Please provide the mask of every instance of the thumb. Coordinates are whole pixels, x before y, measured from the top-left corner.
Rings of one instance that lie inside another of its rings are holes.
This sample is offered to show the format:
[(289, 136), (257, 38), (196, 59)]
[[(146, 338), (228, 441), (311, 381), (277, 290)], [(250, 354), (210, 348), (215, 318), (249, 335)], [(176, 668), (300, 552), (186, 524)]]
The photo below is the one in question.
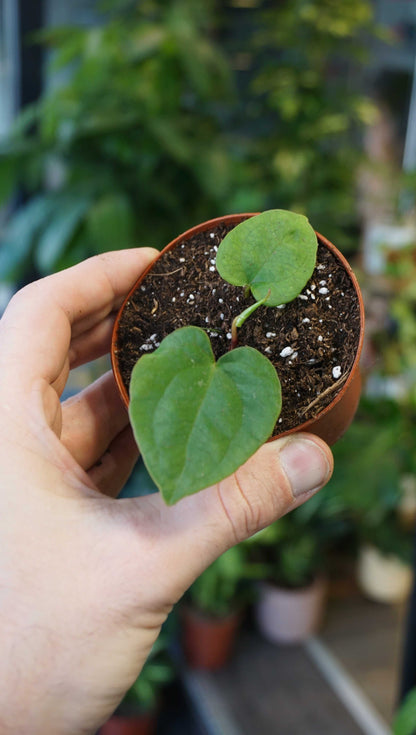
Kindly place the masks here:
[(156, 533), (160, 568), (154, 570), (160, 582), (160, 588), (169, 591), (171, 604), (176, 601), (200, 573), (228, 548), (252, 535), (302, 503), (322, 487), (331, 477), (333, 466), (332, 454), (328, 446), (319, 438), (310, 434), (296, 434), (266, 444), (232, 475), (219, 483), (183, 500), (171, 507), (166, 507), (159, 496), (150, 496), (151, 512), (147, 513), (142, 504), (139, 515), (147, 517), (147, 533), (150, 523)]

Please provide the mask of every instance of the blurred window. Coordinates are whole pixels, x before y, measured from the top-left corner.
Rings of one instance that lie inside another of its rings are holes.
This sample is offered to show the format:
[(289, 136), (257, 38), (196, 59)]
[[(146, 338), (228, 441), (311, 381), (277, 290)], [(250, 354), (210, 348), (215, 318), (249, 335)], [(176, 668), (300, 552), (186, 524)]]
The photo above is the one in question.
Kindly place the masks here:
[(18, 4), (14, 0), (0, 0), (0, 139), (7, 134), (17, 109), (18, 102)]

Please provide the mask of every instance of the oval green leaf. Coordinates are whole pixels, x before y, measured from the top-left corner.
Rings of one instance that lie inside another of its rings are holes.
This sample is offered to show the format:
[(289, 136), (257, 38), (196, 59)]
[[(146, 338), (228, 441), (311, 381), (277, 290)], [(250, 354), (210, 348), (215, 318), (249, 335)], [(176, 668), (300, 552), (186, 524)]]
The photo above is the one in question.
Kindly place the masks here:
[(302, 290), (311, 276), (316, 265), (317, 237), (306, 216), (284, 210), (269, 210), (244, 221), (231, 230), (223, 239), (218, 249), (216, 261), (216, 267), (222, 278), (231, 284), (239, 286), (249, 286), (256, 301), (264, 299), (270, 289), (270, 295), (267, 300), (267, 306), (276, 306), (293, 300)]
[(268, 359), (252, 347), (242, 347), (228, 352), (215, 362), (209, 338), (202, 329), (193, 326), (180, 328), (165, 338), (157, 350), (140, 358), (133, 369), (130, 388), (130, 418), (136, 440), (149, 473), (161, 492), (167, 504), (173, 504), (183, 497), (222, 480), (233, 472), (253, 454), (271, 435), (281, 407), (281, 389), (277, 373)]

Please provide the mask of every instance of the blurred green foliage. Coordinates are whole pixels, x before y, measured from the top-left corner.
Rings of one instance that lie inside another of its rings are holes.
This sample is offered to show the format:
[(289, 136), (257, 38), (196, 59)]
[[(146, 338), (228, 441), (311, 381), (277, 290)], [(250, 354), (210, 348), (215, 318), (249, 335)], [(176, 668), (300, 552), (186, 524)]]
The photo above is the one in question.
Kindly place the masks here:
[(373, 106), (360, 94), (358, 79), (363, 68), (365, 40), (373, 31), (370, 0), (337, 3), (332, 0), (294, 0), (273, 4), (256, 0), (246, 3), (211, 0), (140, 0), (111, 0), (102, 9), (101, 23), (91, 28), (65, 27), (42, 31), (37, 37), (51, 52), (51, 66), (56, 78), (36, 105), (24, 110), (0, 150), (0, 200), (5, 201), (17, 185), (24, 188), (29, 200), (11, 218), (1, 237), (0, 275), (14, 279), (33, 266), (42, 274), (62, 268), (97, 252), (136, 245), (162, 246), (184, 229), (210, 217), (237, 211), (256, 211), (273, 207), (290, 208), (308, 215), (315, 227), (343, 246), (356, 221), (354, 197), (356, 167), (360, 154), (360, 127), (372, 118)]
[(416, 241), (406, 246), (396, 250), (386, 246), (385, 253), (386, 264), (384, 276), (384, 297), (387, 305), (388, 323), (380, 325), (378, 329), (372, 335), (372, 341), (378, 353), (377, 371), (384, 376), (393, 376), (400, 379), (402, 391), (412, 405), (416, 407)]
[(333, 503), (330, 494), (325, 488), (305, 503), (255, 535), (246, 544), (250, 555), (250, 578), (266, 579), (280, 586), (290, 588), (299, 588), (309, 585), (319, 575), (325, 571), (326, 555), (331, 547), (348, 532), (344, 514), (339, 512), (339, 507)]
[(326, 489), (333, 515), (343, 519), (357, 543), (369, 543), (376, 546), (382, 553), (395, 555), (407, 562), (411, 561), (413, 531), (404, 526), (398, 511), (403, 494), (402, 477), (408, 474), (414, 475), (416, 458), (414, 433), (415, 415), (411, 406), (379, 397), (362, 399), (357, 416), (346, 434), (334, 447), (335, 468), (333, 476)]
[(416, 457), (414, 431), (416, 416), (412, 406), (389, 399), (363, 397), (355, 421), (345, 435), (333, 448), (335, 462), (334, 473), (328, 485), (304, 504), (254, 536), (247, 543), (251, 566), (250, 577), (266, 578), (285, 587), (301, 587), (309, 583), (320, 573), (325, 572), (330, 552), (347, 549), (350, 556), (354, 555), (362, 543), (370, 543), (387, 555), (394, 555), (406, 562), (411, 562), (414, 530), (404, 523), (399, 511), (403, 493), (402, 478), (406, 475), (414, 475), (416, 471)]
[(310, 523), (305, 524), (299, 523), (295, 510), (292, 513), (279, 520), (255, 536), (252, 546), (252, 560), (253, 568), (257, 570), (258, 578), (286, 588), (300, 588), (311, 583), (317, 574), (322, 571), (322, 553), (318, 537)]
[(416, 687), (411, 690), (408, 693), (396, 714), (394, 718), (392, 731), (394, 735), (415, 735), (416, 731)]
[(216, 617), (224, 617), (240, 608), (247, 596), (246, 582), (250, 572), (247, 556), (247, 551), (244, 544), (240, 544), (229, 549), (213, 562), (195, 581), (187, 592), (186, 598), (190, 605), (206, 615)]

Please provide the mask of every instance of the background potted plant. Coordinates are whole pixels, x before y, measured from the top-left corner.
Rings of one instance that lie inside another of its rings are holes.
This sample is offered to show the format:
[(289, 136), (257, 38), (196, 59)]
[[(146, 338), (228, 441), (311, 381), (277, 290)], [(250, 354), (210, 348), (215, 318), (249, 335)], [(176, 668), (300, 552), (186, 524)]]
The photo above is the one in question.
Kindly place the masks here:
[(156, 731), (158, 712), (163, 688), (174, 679), (174, 669), (168, 653), (169, 638), (165, 628), (155, 643), (137, 680), (126, 694), (122, 702), (109, 720), (100, 728), (100, 735), (154, 735)]
[(406, 516), (403, 523), (402, 501), (406, 491), (402, 478), (414, 473), (413, 413), (411, 407), (405, 408), (397, 401), (380, 397), (366, 398), (362, 400), (357, 418), (350, 430), (334, 449), (335, 459), (335, 471), (328, 488), (331, 499), (353, 533), (358, 554), (357, 578), (364, 593), (375, 600), (387, 602), (398, 602), (404, 599), (409, 591), (411, 582), (412, 532)]
[(232, 653), (235, 640), (248, 596), (247, 577), (251, 571), (247, 562), (247, 552), (244, 544), (239, 544), (225, 552), (194, 582), (188, 591), (181, 609), (183, 649), (187, 663), (192, 667), (209, 670), (214, 670), (222, 667), (227, 663)]
[(384, 519), (377, 528), (361, 528), (362, 536), (359, 552), (357, 570), (357, 578), (361, 589), (366, 596), (375, 601), (385, 603), (400, 603), (406, 600), (410, 592), (413, 578), (413, 572), (411, 563), (412, 553), (412, 539), (410, 535), (404, 532), (403, 527), (399, 525), (396, 517), (392, 516)]
[(271, 207), (276, 200), (284, 207), (303, 210), (333, 241), (351, 246), (357, 242), (356, 173), (360, 158), (356, 131), (375, 117), (372, 103), (350, 79), (361, 79), (365, 67), (363, 34), (375, 34), (370, 0), (356, 0), (335, 7), (307, 0), (295, 0), (272, 7), (253, 2), (250, 7), (229, 6), (219, 13), (217, 4), (158, 0), (151, 3), (128, 3), (116, 0), (98, 12), (95, 25), (46, 28), (40, 36), (45, 48), (45, 91), (37, 103), (23, 110), (8, 140), (2, 142), (0, 160), (0, 203), (5, 202), (16, 184), (30, 196), (14, 211), (3, 234), (0, 267), (2, 274), (21, 277), (33, 268), (44, 274), (99, 252), (143, 242), (159, 246), (196, 221), (207, 219), (212, 211), (254, 211)]
[(255, 617), (259, 631), (269, 640), (280, 643), (297, 643), (304, 640), (318, 630), (323, 618), (327, 588), (325, 574), (325, 558), (326, 550), (340, 531), (337, 519), (333, 517), (332, 511), (327, 512), (325, 494), (321, 494), (311, 499), (307, 504), (296, 509), (253, 537), (248, 543), (250, 551), (250, 558), (253, 565), (252, 575), (261, 580), (258, 585), (258, 597), (255, 608)]

